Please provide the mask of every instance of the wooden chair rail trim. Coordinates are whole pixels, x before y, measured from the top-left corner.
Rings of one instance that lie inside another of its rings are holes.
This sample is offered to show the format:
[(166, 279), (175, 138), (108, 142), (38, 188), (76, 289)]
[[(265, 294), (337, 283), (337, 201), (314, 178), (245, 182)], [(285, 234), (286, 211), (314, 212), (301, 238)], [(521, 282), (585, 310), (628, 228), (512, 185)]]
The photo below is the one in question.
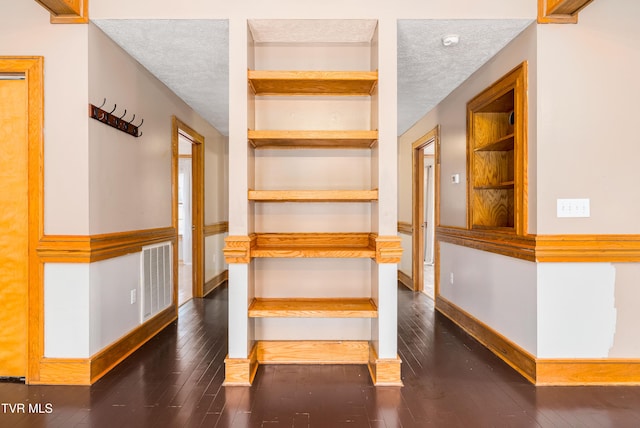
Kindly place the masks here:
[(203, 235), (206, 237), (224, 233), (228, 232), (228, 222), (226, 221), (221, 221), (223, 222), (219, 222), (209, 225), (205, 225), (203, 228)]
[(436, 232), (436, 239), (441, 242), (445, 242), (530, 261), (541, 262), (640, 262), (640, 235), (623, 235), (619, 234), (603, 235), (530, 235), (522, 236), (511, 233), (500, 233), (492, 231), (471, 230), (451, 227), (437, 227)]
[(93, 235), (46, 235), (40, 239), (36, 251), (42, 263), (90, 263), (141, 251), (143, 246), (170, 241), (176, 242), (177, 232), (173, 227), (161, 228)]
[(411, 223), (405, 222), (398, 222), (398, 233), (410, 235), (414, 234), (413, 233), (413, 226)]
[(436, 240), (498, 254), (530, 261), (535, 261), (535, 239), (531, 236), (519, 236), (513, 233), (504, 232), (500, 233), (493, 231), (475, 230), (440, 226), (436, 228)]

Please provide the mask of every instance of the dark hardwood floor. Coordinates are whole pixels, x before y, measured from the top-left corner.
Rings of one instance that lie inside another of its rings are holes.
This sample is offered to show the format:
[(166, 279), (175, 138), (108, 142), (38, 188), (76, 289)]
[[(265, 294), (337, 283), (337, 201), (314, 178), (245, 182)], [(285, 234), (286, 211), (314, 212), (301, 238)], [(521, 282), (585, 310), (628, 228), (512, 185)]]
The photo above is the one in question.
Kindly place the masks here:
[[(252, 387), (223, 387), (223, 365), (227, 344), (227, 290), (225, 286), (204, 299), (194, 300), (181, 307), (179, 319), (91, 387), (33, 386), (0, 382), (0, 427), (267, 427), (476, 427), (640, 427), (640, 387), (534, 387), (446, 319), (434, 312), (432, 300), (399, 287), (399, 347), (404, 387), (373, 387), (365, 366), (261, 366)], [(40, 406), (41, 414), (28, 414), (28, 404)], [(25, 404), (26, 414), (15, 406)]]

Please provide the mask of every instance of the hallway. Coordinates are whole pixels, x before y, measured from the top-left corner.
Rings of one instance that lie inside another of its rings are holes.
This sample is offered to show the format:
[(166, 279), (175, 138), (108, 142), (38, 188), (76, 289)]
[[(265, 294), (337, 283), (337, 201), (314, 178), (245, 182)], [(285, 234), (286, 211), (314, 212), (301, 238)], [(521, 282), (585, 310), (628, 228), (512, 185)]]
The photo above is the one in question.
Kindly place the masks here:
[[(194, 299), (181, 307), (179, 322), (172, 324), (92, 387), (30, 386), (0, 382), (0, 426), (5, 427), (274, 427), (470, 427), (640, 427), (640, 387), (577, 387), (535, 388), (446, 319), (433, 311), (433, 300), (399, 286), (399, 350), (402, 361), (403, 388), (372, 386), (365, 366), (261, 366), (252, 387), (223, 387), (223, 361), (226, 355), (227, 289), (224, 285), (204, 299)], [(43, 414), (28, 414), (28, 404), (36, 407)], [(27, 412), (23, 413), (15, 405), (24, 402)]]

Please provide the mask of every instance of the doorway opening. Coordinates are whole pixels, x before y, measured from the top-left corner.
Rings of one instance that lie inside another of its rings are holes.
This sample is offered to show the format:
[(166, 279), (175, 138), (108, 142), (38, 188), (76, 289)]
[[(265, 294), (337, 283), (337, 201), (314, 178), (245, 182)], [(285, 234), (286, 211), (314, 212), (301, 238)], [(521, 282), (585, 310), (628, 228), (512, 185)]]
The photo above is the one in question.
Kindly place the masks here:
[(192, 142), (179, 133), (179, 151), (178, 168), (179, 172), (178, 179), (178, 285), (178, 305), (181, 305), (193, 298), (193, 268), (192, 257), (193, 253), (192, 242)]
[(178, 305), (182, 305), (195, 297), (203, 297), (203, 231), (204, 179), (203, 150), (204, 138), (184, 123), (173, 117), (173, 226), (177, 233), (176, 246), (174, 250), (174, 269), (178, 274), (173, 276), (177, 281), (174, 291), (174, 297)]
[(412, 275), (414, 291), (422, 291), (430, 297), (435, 300), (437, 294), (435, 276), (435, 229), (438, 224), (439, 184), (439, 128), (437, 127), (432, 130), (417, 140), (412, 145), (412, 176), (413, 190), (412, 203), (413, 207), (412, 220)]

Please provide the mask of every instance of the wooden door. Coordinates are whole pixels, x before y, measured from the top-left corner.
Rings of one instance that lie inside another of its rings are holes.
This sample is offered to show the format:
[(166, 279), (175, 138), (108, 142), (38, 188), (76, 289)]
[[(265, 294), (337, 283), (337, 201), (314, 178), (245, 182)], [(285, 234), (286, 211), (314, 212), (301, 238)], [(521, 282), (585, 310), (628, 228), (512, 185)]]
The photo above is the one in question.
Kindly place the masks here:
[(28, 241), (29, 237), (28, 210), (28, 88), (27, 80), (18, 78), (9, 80), (0, 79), (0, 273), (0, 332), (0, 376), (17, 377), (25, 377), (27, 373), (28, 313), (28, 283), (29, 261)]

